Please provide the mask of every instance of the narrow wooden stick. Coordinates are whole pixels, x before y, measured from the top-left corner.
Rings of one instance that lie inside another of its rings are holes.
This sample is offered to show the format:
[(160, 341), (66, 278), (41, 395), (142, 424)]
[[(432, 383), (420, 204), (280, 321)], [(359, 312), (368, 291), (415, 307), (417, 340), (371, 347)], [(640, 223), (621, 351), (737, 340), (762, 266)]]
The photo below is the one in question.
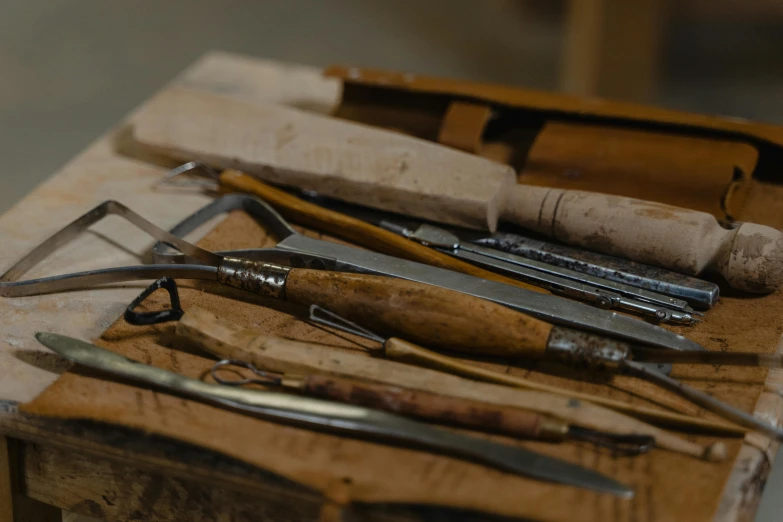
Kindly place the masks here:
[(684, 414), (629, 404), (608, 398), (571, 391), (506, 374), (484, 369), (455, 358), (439, 354), (398, 338), (389, 338), (385, 344), (385, 354), (388, 359), (452, 374), (479, 381), (572, 397), (606, 407), (658, 425), (679, 429), (702, 429), (719, 433), (741, 434), (745, 431), (740, 427), (720, 421), (711, 421)]
[[(521, 408), (554, 416), (573, 424), (604, 432), (640, 434), (654, 436), (658, 447), (700, 458), (719, 460), (725, 453), (725, 447), (719, 443), (706, 447), (693, 443), (666, 431), (609, 409), (576, 399), (570, 394), (555, 394), (524, 390), (473, 381), (440, 372), (399, 363), (335, 350), (321, 345), (265, 336), (220, 319), (213, 314), (197, 307), (191, 307), (179, 322), (176, 333), (198, 344), (211, 353), (221, 358), (249, 361), (260, 368), (278, 373), (295, 374), (323, 373), (331, 375), (359, 378), (499, 405)], [(744, 433), (744, 429), (722, 423), (713, 423), (681, 415), (680, 426), (736, 435)], [(592, 396), (576, 394), (591, 400)]]
[(562, 420), (527, 410), (494, 404), (392, 385), (376, 383), (365, 379), (347, 378), (324, 374), (312, 374), (302, 377), (284, 377), (283, 386), (300, 390), (305, 394), (329, 400), (354, 404), (417, 418), (430, 422), (515, 437), (554, 441), (561, 441), (568, 438), (569, 424)]

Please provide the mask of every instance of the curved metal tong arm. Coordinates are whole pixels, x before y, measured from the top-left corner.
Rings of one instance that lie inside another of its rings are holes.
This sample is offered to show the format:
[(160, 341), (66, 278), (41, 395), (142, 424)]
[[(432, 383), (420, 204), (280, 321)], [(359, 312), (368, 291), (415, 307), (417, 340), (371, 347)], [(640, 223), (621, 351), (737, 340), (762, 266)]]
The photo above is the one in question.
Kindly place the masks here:
[[(177, 237), (183, 237), (216, 216), (241, 209), (259, 223), (270, 233), (279, 240), (298, 234), (285, 219), (268, 204), (257, 197), (244, 194), (228, 194), (217, 199), (187, 217), (170, 230)], [(186, 251), (179, 249), (183, 253), (171, 252), (166, 246), (166, 242), (162, 241), (153, 247), (153, 258), (155, 262), (180, 263), (191, 262)], [(243, 251), (231, 251), (231, 256), (251, 258), (253, 249)]]
[[(165, 275), (198, 279), (216, 279), (216, 266), (222, 261), (223, 257), (198, 247), (160, 228), (115, 200), (107, 200), (83, 215), (53, 235), (14, 265), (0, 277), (0, 295), (6, 297), (26, 296), (70, 290), (101, 284), (155, 278)], [(188, 256), (204, 264), (175, 267), (168, 265), (147, 265), (111, 268), (19, 281), (21, 277), (55, 251), (72, 241), (88, 228), (109, 215), (116, 215), (128, 221), (147, 233), (155, 239), (181, 251)]]

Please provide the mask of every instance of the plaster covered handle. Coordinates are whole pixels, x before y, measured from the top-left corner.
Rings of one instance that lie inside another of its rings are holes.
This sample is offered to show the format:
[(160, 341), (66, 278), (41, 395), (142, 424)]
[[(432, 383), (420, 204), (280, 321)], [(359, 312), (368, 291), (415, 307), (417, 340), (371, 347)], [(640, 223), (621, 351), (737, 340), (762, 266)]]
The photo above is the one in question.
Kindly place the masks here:
[(757, 293), (772, 292), (783, 284), (783, 234), (774, 228), (745, 222), (735, 229), (724, 229), (711, 214), (642, 200), (583, 191), (573, 191), (525, 185), (517, 185), (510, 189), (501, 219), (552, 237), (566, 243), (693, 275), (708, 272), (721, 274), (734, 288)]

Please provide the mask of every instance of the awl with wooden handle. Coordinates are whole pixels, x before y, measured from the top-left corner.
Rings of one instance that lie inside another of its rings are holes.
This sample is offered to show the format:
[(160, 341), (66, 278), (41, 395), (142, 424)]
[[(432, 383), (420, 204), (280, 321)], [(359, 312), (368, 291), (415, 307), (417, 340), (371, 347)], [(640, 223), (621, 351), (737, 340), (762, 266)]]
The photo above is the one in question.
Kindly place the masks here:
[(217, 383), (231, 386), (258, 385), (281, 388), (315, 398), (360, 406), (393, 413), (433, 423), (519, 438), (552, 442), (560, 442), (569, 440), (587, 442), (610, 449), (617, 456), (631, 456), (647, 452), (655, 443), (654, 436), (629, 433), (625, 434), (599, 431), (573, 424), (558, 418), (515, 407), (494, 404), (490, 402), (466, 399), (397, 385), (378, 383), (368, 379), (329, 375), (321, 373), (289, 374), (264, 371), (245, 361), (223, 359), (215, 364), (210, 372)]
[[(483, 401), (499, 406), (510, 406), (553, 416), (587, 428), (612, 433), (630, 433), (650, 435), (655, 438), (657, 447), (709, 460), (721, 460), (725, 454), (725, 447), (719, 443), (704, 447), (628, 416), (647, 410), (655, 415), (641, 415), (650, 421), (684, 429), (691, 429), (735, 436), (744, 432), (735, 425), (620, 402), (561, 389), (555, 390), (558, 394), (524, 390), (466, 379), (445, 373), (388, 360), (337, 350), (332, 347), (271, 336), (252, 329), (246, 329), (218, 317), (206, 310), (193, 306), (188, 309), (177, 325), (176, 332), (219, 358), (246, 361), (266, 371), (290, 374), (309, 374), (314, 373), (371, 380), (375, 382), (431, 392), (467, 400)], [(407, 355), (406, 362), (419, 357), (429, 358), (429, 351), (398, 339), (383, 349), (388, 356), (392, 350), (403, 356)], [(589, 402), (594, 398), (604, 406), (614, 407), (613, 403), (625, 407), (624, 414)]]
[(725, 229), (709, 214), (630, 198), (517, 184), (511, 167), (409, 136), (279, 106), (247, 104), (216, 95), (174, 87), (153, 100), (134, 120), (135, 140), (159, 152), (187, 161), (197, 159), (221, 168), (238, 168), (271, 182), (316, 191), (330, 197), (444, 223), (494, 231), (499, 221), (517, 224), (572, 244), (691, 274), (714, 272), (723, 275), (733, 287), (754, 292), (770, 292), (783, 283), (783, 233), (768, 227), (747, 222), (732, 230)]

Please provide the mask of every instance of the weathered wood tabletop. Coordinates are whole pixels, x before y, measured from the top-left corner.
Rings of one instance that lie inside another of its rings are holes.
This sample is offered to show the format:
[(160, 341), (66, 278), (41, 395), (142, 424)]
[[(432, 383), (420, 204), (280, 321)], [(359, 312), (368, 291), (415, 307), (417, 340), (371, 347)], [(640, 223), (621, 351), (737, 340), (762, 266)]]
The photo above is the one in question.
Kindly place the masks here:
[[(129, 447), (116, 448), (111, 443), (117, 432), (92, 433), (82, 427), (52, 424), (15, 413), (14, 404), (31, 400), (53, 382), (63, 370), (63, 363), (40, 346), (33, 336), (36, 331), (49, 330), (84, 339), (98, 338), (147, 283), (140, 283), (47, 296), (0, 300), (0, 426), (0, 521), (12, 520), (10, 506), (15, 503), (17, 519), (54, 520), (57, 514), (36, 501), (111, 520), (180, 520), (183, 514), (177, 495), (184, 492), (203, 509), (187, 509), (188, 520), (244, 519), (249, 513), (263, 519), (304, 519), (318, 516), (306, 501), (315, 493), (288, 484), (263, 497), (277, 499), (258, 507), (256, 479), (265, 473), (229, 459), (160, 441), (137, 454)], [(0, 218), (0, 233), (4, 247), (0, 253), (0, 270), (4, 270), (63, 225), (106, 199), (118, 199), (162, 227), (170, 226), (208, 201), (204, 195), (172, 195), (152, 187), (166, 169), (122, 155), (117, 146), (127, 135), (133, 115), (97, 141)], [(323, 78), (317, 69), (212, 53), (181, 74), (173, 83), (254, 102), (271, 101), (327, 114), (339, 101), (340, 87), (336, 81)], [(123, 222), (110, 220), (99, 225), (29, 274), (33, 276), (139, 263), (152, 244), (148, 236)], [(751, 434), (738, 455), (715, 518), (721, 521), (751, 519), (778, 444)], [(783, 370), (771, 370), (755, 412), (774, 423), (783, 416)], [(210, 486), (217, 476), (226, 486), (224, 491)], [(22, 475), (8, 474), (9, 465), (21, 467)], [(122, 248), (106, 238), (123, 237)], [(179, 456), (189, 464), (174, 465)], [(28, 498), (17, 495), (20, 486)]]

